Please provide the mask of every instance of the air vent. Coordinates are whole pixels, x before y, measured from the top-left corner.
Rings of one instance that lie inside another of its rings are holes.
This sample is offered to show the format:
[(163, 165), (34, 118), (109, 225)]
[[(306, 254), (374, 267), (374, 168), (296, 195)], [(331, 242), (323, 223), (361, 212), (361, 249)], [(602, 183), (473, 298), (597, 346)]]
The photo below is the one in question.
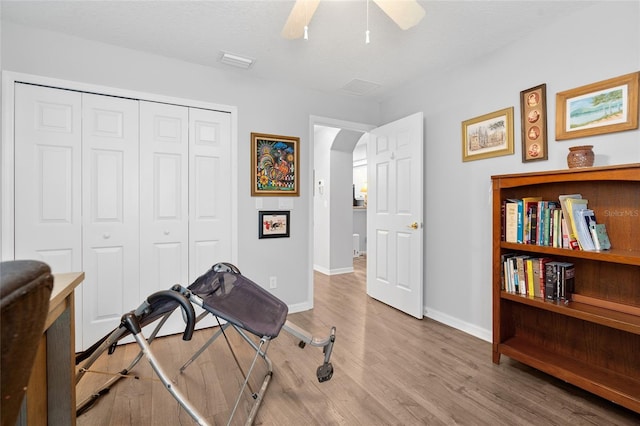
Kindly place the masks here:
[(369, 93), (374, 91), (382, 85), (375, 83), (358, 79), (354, 79), (341, 88), (342, 90), (351, 94), (361, 96)]
[(254, 63), (254, 59), (244, 57), (239, 55), (233, 54), (226, 52), (221, 52), (219, 60), (221, 63), (239, 68), (245, 69), (249, 69)]

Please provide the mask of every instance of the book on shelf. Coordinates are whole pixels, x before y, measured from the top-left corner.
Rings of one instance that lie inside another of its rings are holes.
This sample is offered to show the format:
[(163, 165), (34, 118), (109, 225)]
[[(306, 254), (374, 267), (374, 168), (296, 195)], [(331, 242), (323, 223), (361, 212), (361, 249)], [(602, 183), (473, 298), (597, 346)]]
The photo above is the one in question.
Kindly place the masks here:
[(511, 291), (509, 280), (507, 276), (509, 269), (508, 262), (509, 258), (515, 256), (515, 253), (506, 253), (501, 255), (502, 268), (501, 269), (501, 289), (504, 290)]
[(545, 299), (553, 301), (557, 299), (558, 293), (557, 289), (558, 281), (558, 261), (550, 261), (545, 266)]
[(569, 262), (554, 261), (546, 262), (545, 269), (545, 299), (547, 300), (569, 302), (575, 289), (575, 268), (573, 264)]
[(553, 210), (553, 233), (552, 246), (556, 248), (563, 248), (563, 241), (562, 218), (562, 211), (560, 207), (558, 207)]
[(525, 272), (525, 267), (524, 260), (530, 257), (526, 255), (519, 255), (515, 257), (516, 261), (516, 268), (518, 287), (518, 292), (523, 295), (526, 295), (528, 286), (527, 283), (527, 275)]
[(608, 250), (612, 247), (607, 233), (605, 224), (601, 223), (597, 223), (590, 229), (592, 237), (596, 250)]
[(530, 297), (535, 297), (536, 293), (536, 288), (537, 286), (534, 274), (534, 266), (535, 258), (528, 258), (524, 260), (524, 264), (527, 284), (527, 295)]
[(573, 232), (572, 226), (570, 222), (570, 216), (569, 209), (567, 205), (567, 199), (581, 199), (583, 195), (579, 194), (567, 194), (558, 196), (563, 215), (563, 218), (566, 223), (566, 230), (567, 232), (566, 237), (562, 236), (566, 239), (566, 245), (563, 244), (563, 246), (568, 248), (575, 249), (579, 248), (577, 241)]
[(560, 223), (561, 229), (561, 242), (562, 240), (561, 248), (572, 248), (570, 244), (570, 238), (569, 233), (570, 235), (569, 227), (566, 218), (562, 212), (561, 225)]
[(517, 200), (513, 199), (506, 199), (505, 202), (505, 242), (517, 242), (518, 234), (517, 235), (518, 212), (518, 205)]
[(518, 199), (516, 202), (517, 206), (517, 243), (523, 243), (524, 241), (524, 203), (522, 199)]
[(552, 246), (553, 230), (553, 221), (552, 217), (553, 215), (553, 211), (558, 207), (557, 203), (553, 201), (545, 202), (545, 208), (543, 222), (542, 243), (541, 241), (540, 245), (548, 246)]
[(573, 263), (567, 262), (560, 262), (559, 269), (559, 299), (566, 302), (570, 301), (573, 294), (575, 290), (575, 268)]
[(530, 244), (535, 244), (535, 240), (537, 221), (538, 204), (543, 198), (535, 195), (534, 197), (525, 197), (522, 199), (523, 205), (523, 243)]
[(580, 208), (579, 207), (574, 212), (574, 219), (576, 223), (577, 235), (579, 244), (582, 250), (589, 251), (596, 250), (591, 234), (590, 226), (595, 226), (596, 222), (595, 214), (592, 209)]
[[(568, 224), (570, 228), (570, 243), (572, 249), (582, 249), (578, 236), (578, 232), (577, 223), (575, 215), (578, 210), (587, 208), (588, 200), (580, 198), (568, 198), (565, 200), (566, 204), (568, 213)], [(577, 242), (577, 244), (573, 244), (573, 241)]]

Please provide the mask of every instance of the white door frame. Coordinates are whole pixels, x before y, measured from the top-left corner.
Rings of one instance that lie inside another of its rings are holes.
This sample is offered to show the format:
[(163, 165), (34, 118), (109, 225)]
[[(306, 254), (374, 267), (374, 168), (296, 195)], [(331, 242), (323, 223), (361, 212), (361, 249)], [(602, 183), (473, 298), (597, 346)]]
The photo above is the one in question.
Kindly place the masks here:
[[(354, 131), (360, 131), (367, 133), (379, 126), (363, 123), (353, 122), (326, 117), (311, 115), (309, 118), (309, 141), (315, 144), (314, 135), (314, 129), (315, 125), (339, 128)], [(313, 308), (314, 300), (314, 242), (314, 225), (313, 216), (315, 197), (310, 195), (309, 200), (309, 208), (311, 220), (309, 222), (309, 242), (308, 251), (309, 255), (308, 264), (310, 265), (308, 273), (308, 290), (309, 300), (306, 307), (308, 309)], [(310, 194), (314, 194), (314, 150), (313, 147), (309, 150), (309, 161), (308, 180), (309, 184), (307, 189)]]

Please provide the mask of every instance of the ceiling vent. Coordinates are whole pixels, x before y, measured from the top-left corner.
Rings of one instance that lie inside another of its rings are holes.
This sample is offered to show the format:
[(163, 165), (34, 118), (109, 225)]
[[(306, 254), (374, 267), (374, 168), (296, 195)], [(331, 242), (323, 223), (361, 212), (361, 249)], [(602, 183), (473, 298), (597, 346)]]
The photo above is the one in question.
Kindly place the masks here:
[(361, 96), (372, 92), (382, 86), (376, 83), (371, 82), (357, 79), (354, 79), (341, 88), (342, 90), (351, 94)]
[(221, 63), (243, 69), (248, 69), (255, 63), (254, 59), (244, 57), (239, 55), (233, 54), (226, 52), (221, 52), (219, 60)]

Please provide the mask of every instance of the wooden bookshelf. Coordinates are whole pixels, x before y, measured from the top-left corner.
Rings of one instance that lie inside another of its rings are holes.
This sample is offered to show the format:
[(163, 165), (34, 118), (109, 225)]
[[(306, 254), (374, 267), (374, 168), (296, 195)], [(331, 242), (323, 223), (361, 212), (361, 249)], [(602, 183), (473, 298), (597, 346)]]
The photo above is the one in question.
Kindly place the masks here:
[[(640, 163), (624, 165), (492, 176), (493, 196), (492, 204), (493, 240), (493, 362), (497, 364), (503, 354), (630, 409), (640, 413), (640, 279)], [(502, 201), (506, 199), (540, 196), (545, 200), (558, 200), (558, 195), (580, 193), (595, 213), (598, 223), (605, 223), (612, 245), (611, 251), (581, 251), (528, 244), (508, 243), (502, 240)], [(501, 254), (520, 253), (574, 263), (576, 272), (574, 300), (565, 303), (511, 293), (501, 288)]]

